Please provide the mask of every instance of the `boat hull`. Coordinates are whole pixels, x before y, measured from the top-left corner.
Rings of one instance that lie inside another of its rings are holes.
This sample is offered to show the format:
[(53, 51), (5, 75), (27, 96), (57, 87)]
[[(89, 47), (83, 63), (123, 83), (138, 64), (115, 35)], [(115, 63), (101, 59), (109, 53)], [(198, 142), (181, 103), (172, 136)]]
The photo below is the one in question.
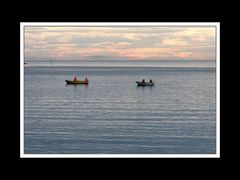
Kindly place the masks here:
[(140, 86), (154, 86), (154, 82), (145, 82), (145, 83), (138, 81), (136, 81), (137, 85)]
[(80, 80), (74, 81), (70, 80), (66, 80), (64, 81), (68, 84), (88, 84), (90, 82), (86, 81), (78, 81)]

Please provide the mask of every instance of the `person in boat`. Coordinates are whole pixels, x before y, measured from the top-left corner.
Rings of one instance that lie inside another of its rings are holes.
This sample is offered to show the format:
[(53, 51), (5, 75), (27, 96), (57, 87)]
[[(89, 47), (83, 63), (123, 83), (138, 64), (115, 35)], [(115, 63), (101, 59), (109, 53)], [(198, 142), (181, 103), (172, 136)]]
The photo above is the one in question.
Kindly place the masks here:
[(151, 78), (149, 82), (152, 83), (152, 79)]
[(75, 76), (73, 80), (73, 81), (77, 81), (77, 77)]
[(86, 76), (85, 78), (85, 82), (88, 82), (88, 78)]
[(145, 83), (145, 79), (144, 80), (143, 78), (142, 83)]

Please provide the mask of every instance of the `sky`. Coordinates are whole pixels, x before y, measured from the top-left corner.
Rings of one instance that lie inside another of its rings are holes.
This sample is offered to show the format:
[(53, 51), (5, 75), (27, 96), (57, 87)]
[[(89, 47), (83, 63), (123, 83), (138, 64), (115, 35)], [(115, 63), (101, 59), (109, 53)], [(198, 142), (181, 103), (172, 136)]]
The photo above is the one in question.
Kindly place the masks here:
[(206, 60), (215, 60), (215, 27), (182, 27), (178, 26), (172, 27), (159, 26), (151, 27), (144, 26), (136, 27), (123, 27), (118, 26), (110, 27), (69, 27), (65, 26), (59, 27), (54, 27), (24, 26), (24, 54), (25, 60), (85, 60), (114, 60), (127, 60), (131, 61), (138, 60)]

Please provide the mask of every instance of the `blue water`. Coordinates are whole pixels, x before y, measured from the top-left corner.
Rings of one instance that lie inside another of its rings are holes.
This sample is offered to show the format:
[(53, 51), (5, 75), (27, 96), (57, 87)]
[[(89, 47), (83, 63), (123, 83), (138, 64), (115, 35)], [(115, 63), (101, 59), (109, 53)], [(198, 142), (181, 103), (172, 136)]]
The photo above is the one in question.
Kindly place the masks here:
[(78, 60), (72, 61), (60, 61), (52, 60), (46, 61), (47, 60), (43, 61), (27, 61), (27, 63), (25, 66), (29, 67), (32, 66), (42, 66), (47, 67), (51, 66), (51, 65), (56, 67), (63, 66), (71, 66), (92, 67), (120, 67), (200, 67), (207, 68), (212, 67), (210, 68), (215, 68), (215, 61), (209, 60), (178, 60), (152, 61), (143, 61), (138, 60), (130, 61), (118, 61), (114, 60), (104, 61), (88, 61), (76, 61)]
[[(216, 80), (214, 68), (193, 67), (154, 67), (150, 68), (142, 67), (124, 67), (73, 67), (69, 66), (47, 67), (38, 67), (30, 66), (25, 68), (24, 87), (24, 152), (27, 154), (63, 154), (67, 153), (82, 154), (183, 154), (209, 154), (216, 153), (216, 123), (215, 84)], [(90, 81), (90, 85), (66, 85), (64, 79), (72, 79), (75, 75), (81, 78), (87, 76)], [(145, 78), (147, 80), (152, 79), (155, 83), (155, 87), (137, 87), (135, 81)]]

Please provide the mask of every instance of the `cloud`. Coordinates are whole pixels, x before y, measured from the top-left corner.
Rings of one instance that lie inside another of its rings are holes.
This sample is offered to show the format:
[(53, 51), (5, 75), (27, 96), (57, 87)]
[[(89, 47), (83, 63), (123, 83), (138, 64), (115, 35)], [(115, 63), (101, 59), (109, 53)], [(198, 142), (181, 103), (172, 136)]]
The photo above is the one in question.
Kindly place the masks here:
[(44, 58), (50, 58), (54, 57), (60, 59), (81, 59), (91, 57), (118, 57), (122, 57), (128, 59), (149, 59), (153, 58), (160, 59), (202, 59), (215, 59), (215, 27), (25, 27), (25, 57), (35, 59)]
[(180, 52), (176, 54), (176, 57), (183, 58), (187, 58), (191, 56), (191, 58), (194, 53), (188, 52)]
[(120, 42), (116, 43), (116, 45), (121, 46), (127, 46), (131, 44), (132, 43), (126, 42)]
[(164, 39), (162, 42), (162, 45), (167, 46), (185, 46), (190, 44), (182, 38), (166, 38), (168, 39)]

